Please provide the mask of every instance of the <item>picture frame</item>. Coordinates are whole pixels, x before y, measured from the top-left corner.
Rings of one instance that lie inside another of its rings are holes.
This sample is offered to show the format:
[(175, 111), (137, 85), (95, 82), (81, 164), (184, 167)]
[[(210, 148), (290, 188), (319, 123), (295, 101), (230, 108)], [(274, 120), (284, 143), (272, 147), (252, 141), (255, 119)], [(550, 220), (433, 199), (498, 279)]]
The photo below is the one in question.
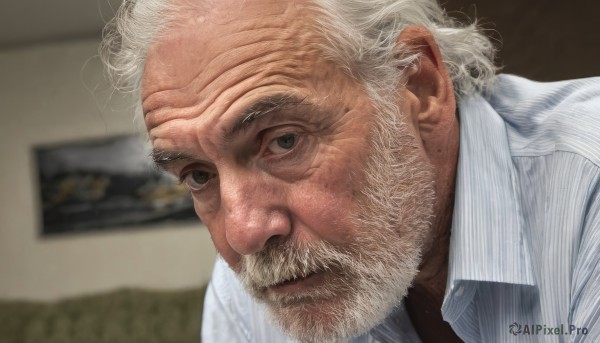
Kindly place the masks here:
[(102, 230), (119, 227), (136, 227), (168, 222), (198, 221), (190, 194), (186, 187), (164, 172), (157, 169), (149, 157), (150, 146), (138, 135), (123, 135), (97, 139), (34, 147), (34, 152), (39, 182), (39, 197), (41, 205), (41, 236)]

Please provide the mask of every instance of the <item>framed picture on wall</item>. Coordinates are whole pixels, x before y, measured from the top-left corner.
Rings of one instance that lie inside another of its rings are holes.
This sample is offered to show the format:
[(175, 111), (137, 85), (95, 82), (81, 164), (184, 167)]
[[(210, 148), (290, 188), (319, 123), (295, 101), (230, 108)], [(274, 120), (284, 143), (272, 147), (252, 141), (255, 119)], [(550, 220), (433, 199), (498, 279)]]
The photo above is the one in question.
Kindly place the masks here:
[(42, 223), (41, 235), (49, 235), (98, 230), (119, 227), (129, 227), (164, 222), (197, 221), (189, 191), (172, 177), (154, 168), (149, 156), (149, 148), (142, 138), (136, 135), (127, 135), (98, 140), (37, 147), (33, 149), (38, 168)]

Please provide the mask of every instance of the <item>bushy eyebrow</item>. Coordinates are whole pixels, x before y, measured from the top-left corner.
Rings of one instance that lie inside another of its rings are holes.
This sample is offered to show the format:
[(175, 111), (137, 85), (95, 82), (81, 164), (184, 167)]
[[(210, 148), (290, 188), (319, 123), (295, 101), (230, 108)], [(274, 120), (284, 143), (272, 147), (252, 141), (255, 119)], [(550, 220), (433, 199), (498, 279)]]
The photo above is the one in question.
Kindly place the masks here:
[(192, 156), (181, 152), (165, 150), (157, 148), (153, 148), (152, 152), (150, 153), (150, 157), (151, 157), (156, 167), (163, 170), (168, 170), (169, 166), (176, 162), (181, 161), (190, 161), (196, 159)]
[(306, 101), (306, 97), (299, 97), (298, 95), (289, 93), (279, 93), (259, 99), (244, 110), (237, 120), (230, 128), (226, 130), (224, 136), (225, 140), (230, 140), (235, 136), (248, 127), (257, 119), (268, 114), (282, 111), (286, 109), (293, 108), (300, 106), (314, 107), (314, 105)]
[[(307, 106), (308, 109), (316, 110), (316, 105), (306, 101), (306, 97), (299, 97), (298, 95), (289, 93), (279, 93), (261, 98), (241, 112), (237, 119), (230, 128), (226, 129), (223, 137), (225, 141), (230, 141), (235, 136), (248, 127), (256, 120), (266, 115), (282, 111), (291, 108), (296, 108), (299, 106)], [(166, 150), (157, 148), (154, 148), (150, 155), (156, 167), (163, 170), (168, 170), (170, 166), (179, 161), (197, 161), (198, 159), (191, 155), (183, 152)]]

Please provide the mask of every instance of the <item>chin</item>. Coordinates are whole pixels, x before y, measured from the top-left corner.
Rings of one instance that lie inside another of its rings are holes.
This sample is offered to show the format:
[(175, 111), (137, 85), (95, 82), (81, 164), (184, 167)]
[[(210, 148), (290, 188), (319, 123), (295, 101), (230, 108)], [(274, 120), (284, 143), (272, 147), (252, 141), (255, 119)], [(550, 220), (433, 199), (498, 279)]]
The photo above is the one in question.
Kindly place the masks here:
[[(368, 280), (363, 280), (362, 285), (354, 285), (352, 291), (336, 285), (318, 293), (330, 295), (326, 298), (319, 297), (299, 299), (276, 299), (262, 300), (266, 303), (269, 318), (281, 328), (286, 334), (300, 342), (309, 343), (325, 343), (344, 342), (353, 337), (361, 335), (376, 326), (388, 316), (401, 301), (406, 294), (411, 281), (416, 273), (416, 267), (414, 271), (409, 271), (399, 279), (395, 278), (396, 282), (384, 282), (375, 290)], [(331, 291), (338, 288), (340, 291)]]

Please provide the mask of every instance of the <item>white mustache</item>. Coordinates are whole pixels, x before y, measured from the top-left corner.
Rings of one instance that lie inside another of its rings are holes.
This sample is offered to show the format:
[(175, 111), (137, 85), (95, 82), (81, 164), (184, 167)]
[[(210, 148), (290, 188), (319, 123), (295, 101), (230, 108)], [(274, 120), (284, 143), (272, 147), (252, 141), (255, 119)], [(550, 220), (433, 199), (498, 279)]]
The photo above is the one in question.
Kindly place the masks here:
[(309, 245), (302, 245), (288, 241), (281, 244), (268, 245), (263, 251), (252, 255), (242, 256), (238, 273), (243, 282), (252, 290), (259, 291), (271, 286), (280, 284), (284, 282), (305, 278), (310, 275), (321, 272), (337, 270), (342, 271), (345, 264), (351, 262), (351, 255), (325, 242), (320, 242)]

